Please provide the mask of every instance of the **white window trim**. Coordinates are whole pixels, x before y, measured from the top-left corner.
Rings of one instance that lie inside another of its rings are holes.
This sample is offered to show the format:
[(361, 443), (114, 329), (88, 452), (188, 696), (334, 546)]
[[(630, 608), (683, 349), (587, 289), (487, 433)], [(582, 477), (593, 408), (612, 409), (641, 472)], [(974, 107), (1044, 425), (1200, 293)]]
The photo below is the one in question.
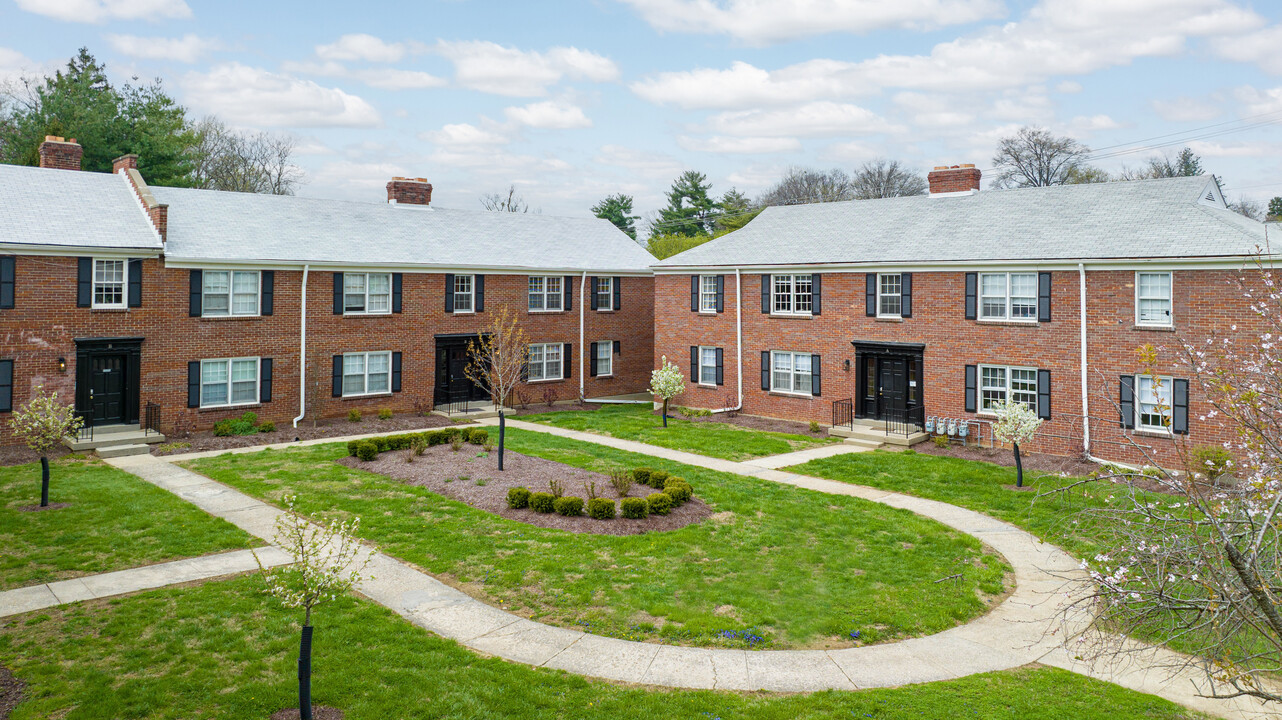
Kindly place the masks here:
[[(698, 312), (702, 314), (709, 314), (713, 315), (717, 314), (717, 291), (716, 289), (717, 275), (699, 275), (699, 281)], [(705, 280), (709, 279), (713, 282), (713, 288), (711, 292), (705, 291)], [(704, 303), (705, 297), (711, 297), (711, 308), (705, 308)]]
[[(260, 404), (261, 392), (261, 383), (262, 365), (260, 357), (237, 357), (235, 358), (221, 358), (201, 359), (200, 364), (200, 409), (242, 407)], [(206, 363), (227, 363), (227, 403), (206, 404), (204, 400), (204, 367)], [(255, 373), (255, 390), (253, 400), (241, 402), (232, 402), (232, 364), (237, 361), (250, 361), (254, 361)]]
[[(876, 301), (876, 317), (883, 319), (903, 319), (903, 273), (878, 273), (876, 282), (877, 284)], [(897, 296), (900, 298), (900, 313), (882, 313), (882, 278), (893, 276), (899, 277), (900, 281), (900, 291)]]
[[(527, 277), (527, 312), (532, 313), (559, 313), (564, 312), (564, 279), (560, 276), (552, 276), (536, 275)], [(543, 291), (539, 293), (532, 293), (529, 289), (529, 280), (541, 277), (543, 284)], [(535, 295), (542, 295), (544, 307), (537, 309), (529, 307), (529, 298)], [(559, 298), (561, 307), (553, 308), (547, 308), (547, 299), (554, 296)], [(550, 280), (556, 280), (562, 288), (555, 293), (548, 290)], [(473, 286), (473, 300), (474, 298), (474, 284)]]
[[(231, 268), (207, 268), (202, 271), (201, 288), (201, 317), (218, 318), (234, 317), (239, 318), (260, 317), (262, 309), (262, 272), (255, 270), (239, 270)], [(228, 312), (224, 314), (209, 314), (205, 307), (205, 297), (210, 294), (206, 292), (204, 284), (210, 272), (225, 272), (229, 273), (228, 300)], [(254, 313), (235, 313), (234, 308), (234, 277), (237, 272), (242, 273), (250, 272), (257, 275), (258, 278)]]
[[(1000, 272), (980, 272), (977, 277), (976, 300), (976, 318), (979, 322), (992, 323), (1027, 324), (1032, 325), (1038, 324), (1037, 305), (1040, 299), (1036, 272), (1015, 271), (1011, 272), (1002, 271)], [(1035, 292), (1032, 296), (1034, 303), (1034, 312), (1031, 318), (1013, 318), (1012, 310), (1011, 275), (1033, 275)], [(1004, 292), (1005, 304), (1005, 316), (1000, 318), (996, 317), (984, 317), (984, 308), (983, 279), (984, 275), (1005, 275), (1005, 288)]]
[[(1172, 435), (1172, 427), (1169, 425), (1155, 426), (1142, 423), (1142, 405), (1141, 378), (1147, 378), (1159, 382), (1173, 398), (1173, 376), (1151, 375), (1142, 373), (1135, 376), (1133, 388), (1133, 407), (1134, 419), (1133, 423), (1135, 430), (1147, 433), (1166, 435)], [(1163, 410), (1159, 407), (1159, 411), (1165, 419), (1173, 424), (1173, 406), (1169, 403)]]
[[(814, 397), (812, 391), (798, 391), (794, 389), (790, 389), (786, 390), (775, 387), (775, 356), (781, 354), (793, 355), (792, 368), (790, 372), (791, 380), (791, 384), (794, 388), (796, 384), (796, 376), (798, 373), (796, 369), (796, 356), (805, 355), (808, 361), (813, 353), (794, 351), (770, 351), (770, 358), (771, 363), (770, 372), (770, 392), (773, 393), (799, 397), (810, 398)], [(813, 368), (811, 368), (809, 375), (813, 375)]]
[[(597, 305), (597, 312), (610, 312), (614, 310), (613, 304), (614, 290), (614, 278), (611, 276), (597, 276), (597, 287), (593, 289), (594, 295)], [(609, 290), (605, 295), (608, 302), (603, 305), (601, 299), (600, 285), (603, 281), (608, 284)]]
[[(452, 296), (453, 314), (475, 314), (476, 298), (476, 278), (475, 274), (456, 274), (453, 279), (455, 286), (448, 289)], [(470, 278), (469, 289), (468, 293), (460, 293), (456, 291), (458, 279), (462, 277)], [(461, 294), (470, 297), (469, 308), (462, 310), (458, 309), (458, 298)]]
[[(392, 282), (392, 273), (365, 272), (367, 273), (344, 273), (344, 287), (343, 291), (344, 301), (344, 315), (360, 316), (365, 315), (392, 315), (393, 293)], [(386, 275), (388, 279), (388, 298), (387, 311), (370, 311), (370, 277), (375, 275)], [(357, 311), (347, 309), (346, 304), (346, 284), (348, 276), (361, 275), (365, 276), (364, 305), (365, 309)], [(260, 287), (260, 298), (261, 296), (261, 285)]]
[[(698, 351), (698, 357), (699, 361), (698, 365), (699, 375), (696, 381), (696, 384), (703, 387), (717, 387), (715, 379), (715, 371), (716, 367), (715, 356), (716, 347), (712, 346), (699, 346)], [(713, 368), (713, 383), (707, 383), (703, 381), (703, 368), (708, 367)], [(711, 365), (707, 365), (703, 362), (705, 350), (713, 350), (713, 362)], [(772, 373), (772, 385), (773, 383), (773, 351), (771, 355)]]
[[(1171, 328), (1174, 326), (1174, 279), (1173, 272), (1167, 271), (1136, 270), (1134, 278), (1134, 284), (1135, 290), (1134, 294), (1135, 324), (1142, 327)], [(1162, 323), (1146, 322), (1141, 319), (1140, 302), (1140, 276), (1144, 274), (1164, 274), (1170, 278), (1170, 294), (1166, 299), (1170, 307), (1168, 322)]]
[(552, 347), (556, 347), (559, 359), (559, 374), (554, 377), (541, 377), (536, 379), (531, 374), (527, 378), (527, 384), (531, 384), (564, 380), (565, 370), (564, 343), (531, 343), (527, 348), (527, 367), (529, 367), (529, 350), (535, 347), (540, 347), (543, 351), (543, 358), (542, 364), (543, 372), (546, 376), (547, 356), (547, 348)]
[[(343, 353), (343, 390), (342, 397), (345, 398), (392, 395), (392, 351), (369, 351), (365, 352)], [(369, 356), (382, 355), (387, 356), (387, 362), (388, 390), (369, 392)], [(345, 381), (349, 374), (347, 370), (348, 366), (348, 357), (364, 356), (364, 382), (365, 392), (347, 394)]]
[(1032, 409), (1036, 415), (1039, 411), (1037, 385), (1038, 368), (1026, 366), (1017, 366), (988, 363), (977, 365), (976, 378), (976, 391), (977, 415), (997, 418), (1001, 414), (983, 407), (983, 369), (988, 368), (999, 368), (1005, 370), (1005, 399), (1009, 400), (1013, 393), (1012, 385), (1013, 381), (1013, 371), (1029, 371), (1033, 373), (1034, 381), (1033, 401)]
[[(770, 315), (786, 317), (813, 317), (813, 303), (810, 309), (802, 311), (797, 310), (797, 298), (802, 296), (813, 295), (813, 275), (808, 273), (781, 273), (770, 276), (771, 288), (771, 296)], [(787, 294), (790, 298), (790, 306), (794, 309), (787, 311), (777, 310), (776, 299), (785, 293), (778, 292), (776, 283), (779, 277), (791, 277), (791, 289)], [(800, 293), (796, 291), (798, 277), (804, 277), (811, 278), (811, 293)]]
[[(596, 345), (596, 357), (591, 358), (595, 368), (598, 360), (603, 359), (607, 359), (609, 364), (609, 372), (601, 373), (598, 367), (596, 377), (613, 377), (613, 371), (614, 341), (599, 341)], [(607, 353), (603, 358), (600, 354), (603, 346), (607, 348)]]
[[(90, 309), (128, 309), (129, 279), (129, 260), (122, 258), (94, 257), (92, 261), (91, 274), (91, 291), (90, 296), (91, 302)], [(97, 298), (97, 289), (100, 284), (97, 278), (97, 267), (100, 262), (118, 262), (122, 264), (121, 303), (98, 303)]]

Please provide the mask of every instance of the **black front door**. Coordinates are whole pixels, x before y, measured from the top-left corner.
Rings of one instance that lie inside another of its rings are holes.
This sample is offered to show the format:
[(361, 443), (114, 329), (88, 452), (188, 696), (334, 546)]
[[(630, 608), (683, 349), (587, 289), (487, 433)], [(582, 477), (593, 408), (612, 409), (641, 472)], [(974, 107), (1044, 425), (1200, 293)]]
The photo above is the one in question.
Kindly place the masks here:
[(476, 341), (474, 337), (455, 337), (437, 338), (436, 347), (436, 379), (433, 404), (438, 405), (454, 402), (488, 399), (488, 394), (467, 377), (466, 368), (469, 363), (468, 340)]
[(90, 401), (95, 425), (117, 424), (125, 422), (127, 412), (125, 407), (127, 354), (96, 354), (90, 357)]
[(907, 394), (907, 363), (905, 359), (887, 357), (880, 359), (878, 376), (880, 403), (880, 412), (883, 417), (889, 412), (902, 411), (906, 408)]
[(76, 411), (96, 426), (139, 422), (141, 378), (141, 346), (143, 338), (76, 338)]
[(893, 421), (901, 420), (914, 412), (920, 414), (924, 397), (922, 379), (925, 346), (903, 343), (883, 343), (854, 341), (857, 354), (857, 374), (855, 378), (855, 416), (869, 419)]

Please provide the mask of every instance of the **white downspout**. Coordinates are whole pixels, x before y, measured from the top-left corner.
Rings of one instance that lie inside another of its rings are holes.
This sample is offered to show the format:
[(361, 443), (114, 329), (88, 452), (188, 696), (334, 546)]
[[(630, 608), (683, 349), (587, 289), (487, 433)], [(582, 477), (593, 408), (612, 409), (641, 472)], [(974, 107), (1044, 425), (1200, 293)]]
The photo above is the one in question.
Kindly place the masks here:
[(1085, 456), (1090, 460), (1101, 462), (1092, 456), (1091, 451), (1089, 397), (1088, 385), (1087, 310), (1087, 287), (1086, 272), (1084, 263), (1079, 263), (1079, 305), (1080, 325), (1079, 329), (1081, 402), (1083, 423), (1083, 439)]
[(737, 388), (737, 404), (731, 408), (724, 408), (710, 411), (714, 414), (718, 413), (738, 411), (742, 408), (743, 402), (742, 363), (743, 358), (742, 351), (742, 307), (741, 274), (740, 268), (735, 268), (736, 306), (736, 366)]
[(307, 291), (309, 267), (305, 263), (302, 278), (300, 318), (300, 342), (299, 407), (300, 411), (298, 416), (293, 419), (292, 425), (295, 429), (300, 421), (306, 416), (306, 389), (307, 367), (306, 357), (307, 353), (306, 334)]
[(579, 329), (579, 340), (578, 344), (579, 360), (579, 399), (581, 403), (585, 398), (584, 353), (585, 331), (585, 315), (584, 306), (589, 301), (585, 293), (587, 276), (584, 270), (581, 276), (580, 294)]

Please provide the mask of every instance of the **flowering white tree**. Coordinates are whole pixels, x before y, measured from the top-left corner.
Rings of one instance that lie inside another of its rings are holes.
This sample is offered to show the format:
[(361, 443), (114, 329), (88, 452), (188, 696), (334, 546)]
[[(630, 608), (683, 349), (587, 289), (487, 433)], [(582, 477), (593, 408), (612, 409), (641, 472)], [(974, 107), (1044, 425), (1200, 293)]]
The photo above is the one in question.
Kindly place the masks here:
[(57, 392), (46, 394), (42, 386), (38, 386), (30, 400), (14, 412), (9, 423), (15, 434), (22, 438), (31, 449), (40, 455), (42, 470), (42, 483), (40, 507), (49, 507), (50, 468), (48, 453), (70, 434), (76, 432), (83, 424), (83, 419), (76, 414), (73, 407), (59, 402)]
[(1027, 404), (1008, 398), (996, 408), (998, 419), (993, 423), (992, 430), (994, 437), (1001, 442), (1012, 443), (1017, 473), (1017, 487), (1022, 487), (1022, 462), (1020, 450), (1020, 443), (1027, 444), (1033, 438), (1043, 422)]
[(283, 500), (286, 511), (277, 517), (274, 530), (273, 543), (289, 553), (296, 562), (267, 569), (255, 553), (268, 593), (289, 609), (303, 609), (305, 614), (298, 661), (299, 697), (300, 720), (312, 720), (311, 685), (312, 611), (317, 605), (339, 598), (366, 577), (364, 571), (377, 551), (360, 543), (355, 536), (360, 524), (359, 518), (341, 522), (332, 521), (322, 526), (297, 513), (294, 496), (285, 496)]
[(510, 395), (525, 376), (529, 351), (529, 343), (526, 333), (519, 323), (518, 314), (501, 305), (494, 314), (492, 323), (481, 332), (477, 340), (468, 342), (468, 361), (464, 374), (475, 383), (489, 391), (492, 401), (497, 407), (499, 423), (497, 466), (501, 472), (504, 468), (505, 426), (505, 411)]
[(650, 389), (652, 394), (662, 399), (662, 410), (663, 426), (667, 428), (669, 401), (685, 391), (685, 379), (679, 367), (668, 361), (665, 354), (661, 359), (660, 367), (652, 371), (651, 385)]

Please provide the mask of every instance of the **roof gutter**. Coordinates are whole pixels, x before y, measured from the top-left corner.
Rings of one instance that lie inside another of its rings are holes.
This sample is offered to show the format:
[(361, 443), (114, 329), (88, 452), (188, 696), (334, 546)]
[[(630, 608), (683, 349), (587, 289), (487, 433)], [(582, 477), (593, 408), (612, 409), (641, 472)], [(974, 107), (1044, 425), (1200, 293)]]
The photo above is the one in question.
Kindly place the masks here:
[(578, 364), (579, 372), (579, 400), (582, 404), (585, 398), (585, 370), (584, 366), (585, 314), (584, 307), (588, 299), (585, 293), (587, 276), (586, 271), (582, 271), (579, 298), (580, 309), (579, 314), (579, 340), (578, 344), (579, 360)]
[(299, 415), (292, 420), (292, 427), (297, 428), (298, 424), (306, 415), (307, 346), (306, 342), (307, 292), (309, 266), (304, 265), (301, 286), (300, 333)]

